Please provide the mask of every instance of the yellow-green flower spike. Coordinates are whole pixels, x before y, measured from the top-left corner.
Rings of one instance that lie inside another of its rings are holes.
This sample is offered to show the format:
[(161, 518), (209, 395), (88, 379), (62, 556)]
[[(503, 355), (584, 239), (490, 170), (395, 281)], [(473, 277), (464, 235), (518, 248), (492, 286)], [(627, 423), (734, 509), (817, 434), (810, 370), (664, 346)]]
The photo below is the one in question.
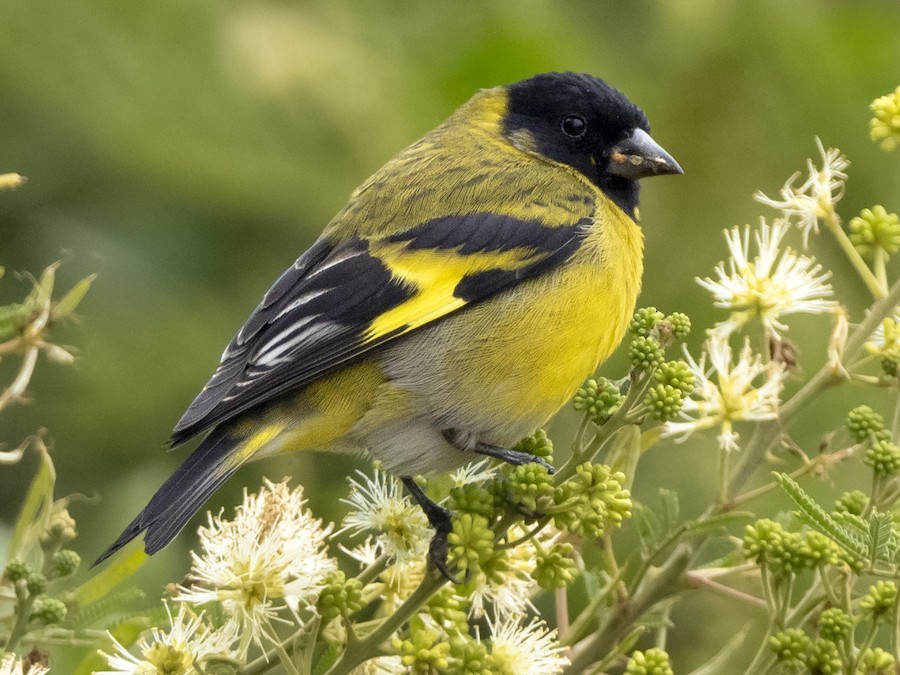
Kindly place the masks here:
[(875, 116), (870, 120), (870, 133), (872, 141), (878, 143), (883, 150), (892, 152), (900, 143), (900, 85), (893, 92), (876, 99), (869, 105)]
[(858, 216), (854, 217), (849, 224), (850, 230), (849, 239), (862, 256), (872, 258), (879, 249), (889, 254), (897, 252), (900, 248), (900, 217), (895, 213), (888, 213), (884, 207), (879, 204), (870, 208), (863, 209)]

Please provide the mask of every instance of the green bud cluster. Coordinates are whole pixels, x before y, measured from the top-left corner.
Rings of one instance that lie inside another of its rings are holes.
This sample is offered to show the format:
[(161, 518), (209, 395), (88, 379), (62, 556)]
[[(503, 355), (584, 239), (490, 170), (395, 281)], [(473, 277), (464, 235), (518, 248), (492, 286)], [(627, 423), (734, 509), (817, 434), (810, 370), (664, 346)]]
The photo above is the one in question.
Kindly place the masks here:
[(651, 410), (652, 417), (660, 421), (669, 421), (675, 418), (681, 410), (685, 399), (693, 393), (694, 387), (694, 375), (688, 365), (682, 361), (669, 361), (662, 365), (654, 374), (656, 384), (649, 389), (644, 402)]
[(407, 640), (394, 639), (392, 645), (399, 654), (402, 664), (413, 673), (429, 674), (435, 672), (445, 672), (448, 667), (448, 658), (450, 650), (450, 643), (440, 637), (437, 631), (422, 628), (414, 631)]
[(516, 466), (509, 471), (507, 480), (509, 498), (512, 504), (529, 513), (538, 513), (549, 507), (552, 503), (555, 490), (552, 477), (543, 465), (535, 463)]
[(849, 238), (852, 244), (862, 256), (872, 258), (877, 250), (881, 250), (887, 253), (894, 253), (900, 250), (900, 217), (894, 213), (888, 213), (882, 205), (877, 205), (870, 208), (863, 209), (858, 216), (852, 218), (849, 224), (850, 230)]
[(777, 661), (783, 668), (792, 670), (799, 671), (805, 666), (807, 652), (811, 645), (811, 640), (802, 629), (790, 628), (770, 636), (768, 640), (768, 647), (775, 655)]
[(51, 559), (50, 565), (50, 569), (54, 577), (65, 577), (75, 573), (79, 566), (81, 561), (80, 557), (74, 550), (64, 549), (55, 553)]
[(534, 434), (521, 440), (514, 446), (514, 450), (533, 455), (546, 461), (552, 464), (553, 456), (553, 444), (551, 440), (544, 429), (538, 429)]
[(761, 565), (765, 564), (775, 575), (780, 577), (792, 574), (797, 574), (805, 569), (813, 569), (821, 565), (835, 565), (842, 559), (841, 550), (833, 541), (817, 532), (808, 531), (803, 534), (787, 531), (779, 524), (769, 519), (761, 519), (746, 527), (743, 539), (743, 549), (745, 556)]
[(862, 653), (859, 659), (857, 670), (855, 675), (895, 675), (895, 659), (891, 654), (880, 648), (869, 648)]
[(644, 307), (636, 310), (628, 326), (628, 331), (636, 336), (647, 336), (664, 318), (664, 314), (653, 307)]
[(5, 569), (4, 574), (10, 582), (14, 583), (27, 578), (32, 572), (31, 568), (26, 563), (15, 560), (9, 560)]
[(35, 596), (41, 595), (46, 591), (48, 582), (47, 578), (39, 572), (31, 572), (26, 578), (26, 587), (30, 595)]
[(505, 481), (495, 481), (491, 484), (492, 488), (495, 482), (503, 489), (490, 489), (475, 483), (469, 483), (451, 488), (449, 494), (449, 507), (452, 512), (478, 514), (490, 520), (502, 505), (505, 498), (506, 486)]
[(870, 121), (870, 135), (873, 142), (879, 143), (881, 148), (886, 151), (890, 151), (900, 145), (900, 85), (893, 92), (875, 99), (870, 105), (870, 109), (874, 112), (874, 116)]
[(892, 442), (885, 440), (874, 443), (866, 452), (865, 463), (873, 468), (875, 475), (886, 476), (896, 475), (900, 470), (900, 448)]
[(882, 353), (879, 361), (882, 371), (885, 375), (894, 377), (898, 376), (898, 368), (900, 368), (900, 351), (896, 347), (887, 350)]
[(665, 359), (665, 353), (659, 342), (653, 337), (639, 335), (633, 339), (629, 347), (629, 358), (633, 367), (642, 371), (649, 372), (657, 368), (662, 365)]
[(848, 614), (838, 607), (833, 607), (823, 611), (819, 616), (818, 625), (819, 635), (826, 640), (838, 643), (842, 641), (849, 635), (854, 623), (852, 618)]
[(870, 617), (875, 621), (888, 617), (891, 613), (897, 597), (897, 587), (895, 581), (885, 580), (879, 580), (874, 585), (870, 586), (868, 592), (860, 601), (860, 607), (863, 611), (865, 615)]
[(482, 643), (462, 635), (455, 635), (450, 640), (448, 675), (495, 675), (496, 671), (493, 666), (493, 660), (486, 646)]
[(52, 549), (63, 545), (76, 537), (76, 523), (69, 513), (67, 509), (64, 508), (51, 515), (49, 524), (46, 531), (40, 536), (40, 541), (45, 550)]
[(835, 542), (825, 535), (817, 531), (809, 530), (802, 535), (801, 550), (806, 559), (806, 563), (808, 567), (813, 568), (824, 566), (833, 566), (838, 565), (841, 561), (841, 549)]
[(467, 608), (467, 600), (456, 594), (456, 589), (452, 587), (445, 587), (433, 595), (428, 601), (426, 606), (429, 614), (439, 626), (449, 634), (464, 634), (468, 629)]
[(536, 558), (535, 566), (531, 574), (540, 587), (546, 590), (551, 590), (566, 587), (574, 581), (577, 575), (577, 570), (572, 555), (574, 548), (570, 543), (556, 543), (548, 550), (539, 551)]
[(58, 599), (42, 595), (36, 598), (31, 612), (31, 618), (44, 625), (49, 625), (61, 622), (66, 617), (67, 611), (66, 605)]
[(671, 325), (673, 335), (676, 339), (683, 340), (690, 334), (691, 328), (691, 323), (690, 318), (686, 314), (678, 312), (674, 312), (666, 319)]
[(869, 499), (867, 495), (860, 490), (854, 490), (852, 491), (844, 492), (841, 496), (835, 503), (834, 511), (839, 514), (846, 514), (860, 516), (865, 510), (868, 504)]
[(624, 397), (616, 386), (603, 377), (595, 379), (589, 379), (576, 393), (573, 400), (573, 405), (575, 409), (586, 413), (595, 424), (602, 425), (617, 411)]
[(461, 572), (476, 571), (491, 558), (494, 552), (494, 535), (486, 518), (480, 515), (471, 513), (458, 513), (453, 515), (451, 532), (448, 534), (449, 556), (455, 563)]
[(858, 442), (863, 442), (881, 433), (884, 429), (884, 418), (870, 407), (866, 405), (860, 405), (849, 412), (846, 421), (846, 425), (852, 437)]
[(806, 655), (806, 666), (810, 673), (817, 675), (840, 675), (843, 671), (843, 665), (837, 645), (832, 641), (824, 639), (818, 639), (813, 642)]
[(317, 607), (322, 617), (327, 620), (340, 616), (347, 617), (362, 608), (364, 604), (362, 596), (362, 583), (354, 578), (348, 579), (343, 571), (334, 571), (328, 575), (325, 581), (325, 586), (320, 595), (317, 603)]
[(629, 490), (622, 488), (626, 476), (620, 472), (612, 472), (608, 466), (586, 462), (576, 467), (576, 475), (555, 489), (553, 508), (547, 510), (553, 514), (554, 523), (557, 529), (588, 537), (598, 537), (603, 535), (608, 528), (618, 526), (625, 518), (630, 517), (632, 504)]
[(645, 651), (636, 651), (632, 653), (627, 663), (625, 671), (625, 675), (674, 675), (672, 670), (668, 653), (661, 649), (657, 648), (652, 648)]

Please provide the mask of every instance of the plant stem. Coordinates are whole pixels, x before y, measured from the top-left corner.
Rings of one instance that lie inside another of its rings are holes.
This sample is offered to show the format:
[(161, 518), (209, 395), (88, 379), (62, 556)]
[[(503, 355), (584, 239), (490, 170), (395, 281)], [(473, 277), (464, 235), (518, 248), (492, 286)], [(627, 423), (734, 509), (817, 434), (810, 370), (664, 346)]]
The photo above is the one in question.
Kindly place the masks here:
[(558, 639), (561, 643), (569, 630), (570, 626), (569, 615), (568, 592), (567, 586), (562, 588), (557, 588), (555, 592), (555, 607), (557, 630)]
[(689, 572), (686, 576), (688, 584), (695, 588), (701, 589), (705, 588), (719, 594), (758, 608), (766, 609), (768, 605), (765, 600), (723, 584), (698, 574), (694, 574)]
[(380, 556), (371, 564), (357, 575), (357, 580), (366, 585), (372, 581), (383, 571), (388, 567), (391, 559), (390, 555), (384, 554)]
[(660, 601), (674, 594), (683, 587), (683, 577), (694, 557), (696, 550), (694, 546), (682, 543), (656, 571), (654, 575), (641, 584), (630, 598), (609, 615), (599, 629), (579, 643), (578, 648), (572, 656), (570, 665), (563, 671), (568, 675), (580, 675), (586, 671), (590, 665), (612, 649), (621, 638), (626, 635), (636, 619)]
[(419, 586), (403, 603), (374, 630), (364, 638), (348, 646), (337, 662), (327, 671), (327, 675), (342, 675), (350, 672), (357, 666), (377, 655), (379, 646), (384, 642), (397, 630), (438, 590), (448, 582), (439, 573), (433, 571), (422, 580)]
[(852, 265), (875, 299), (884, 298), (887, 294), (886, 285), (880, 283), (847, 236), (841, 225), (840, 218), (833, 209), (824, 220), (825, 225), (835, 238)]

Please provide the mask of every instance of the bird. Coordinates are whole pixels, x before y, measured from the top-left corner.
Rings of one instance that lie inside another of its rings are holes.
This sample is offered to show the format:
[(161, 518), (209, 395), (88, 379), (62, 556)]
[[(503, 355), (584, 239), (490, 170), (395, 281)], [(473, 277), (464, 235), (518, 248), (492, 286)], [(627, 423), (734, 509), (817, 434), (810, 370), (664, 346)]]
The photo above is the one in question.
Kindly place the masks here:
[(555, 72), (535, 75), (516, 83), (479, 90), (440, 125), (394, 157), (357, 188), (315, 242), (274, 283), (223, 352), (217, 369), (175, 426), (169, 441), (173, 447), (205, 433), (203, 440), (96, 562), (95, 566), (142, 533), (147, 555), (165, 548), (218, 487), (246, 462), (301, 449), (368, 454), (403, 482), (434, 528), (429, 559), (447, 576), (447, 536), (451, 528), (450, 511), (430, 500), (413, 477), (449, 471), (484, 455), (519, 465), (536, 459), (512, 446), (545, 424), (620, 343), (636, 304), (643, 272), (643, 236), (638, 213), (639, 179), (683, 172), (677, 161), (651, 137), (646, 114), (617, 89), (589, 73)]

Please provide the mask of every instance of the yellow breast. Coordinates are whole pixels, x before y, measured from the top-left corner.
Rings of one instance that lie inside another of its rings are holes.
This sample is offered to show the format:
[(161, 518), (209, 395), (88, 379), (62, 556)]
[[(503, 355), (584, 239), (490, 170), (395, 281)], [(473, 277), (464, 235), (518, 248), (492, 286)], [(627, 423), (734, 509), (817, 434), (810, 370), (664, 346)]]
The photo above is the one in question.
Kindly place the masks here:
[(391, 379), (403, 389), (412, 392), (423, 413), (447, 426), (479, 430), (487, 442), (508, 446), (544, 423), (571, 398), (579, 386), (619, 344), (635, 307), (642, 271), (642, 236), (639, 226), (598, 192), (596, 219), (581, 249), (563, 267), (526, 282), (491, 299), (450, 316), (405, 338), (401, 348), (387, 350), (385, 357)]

